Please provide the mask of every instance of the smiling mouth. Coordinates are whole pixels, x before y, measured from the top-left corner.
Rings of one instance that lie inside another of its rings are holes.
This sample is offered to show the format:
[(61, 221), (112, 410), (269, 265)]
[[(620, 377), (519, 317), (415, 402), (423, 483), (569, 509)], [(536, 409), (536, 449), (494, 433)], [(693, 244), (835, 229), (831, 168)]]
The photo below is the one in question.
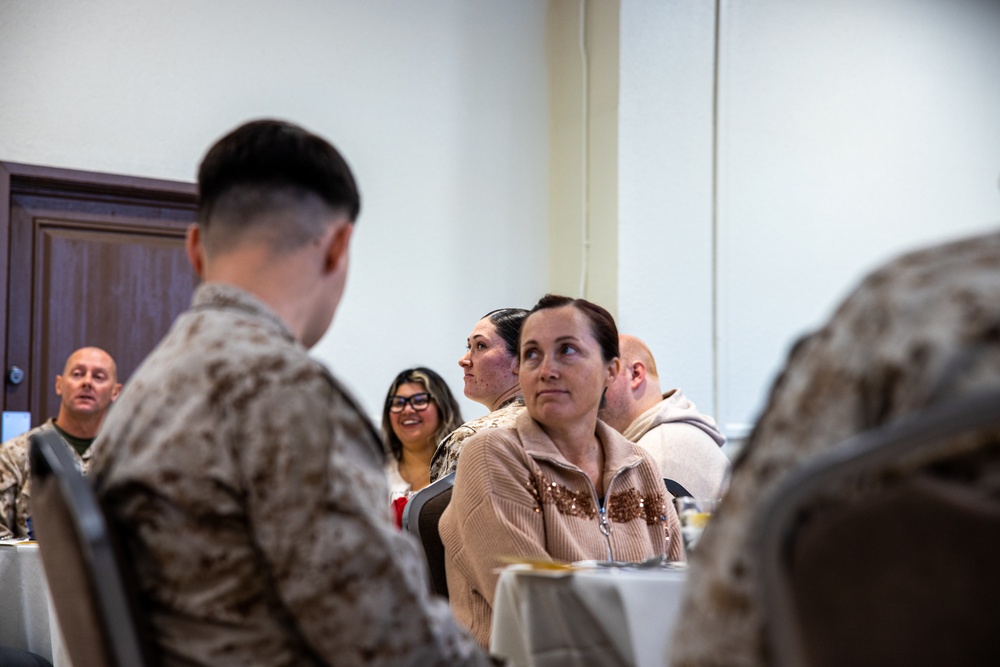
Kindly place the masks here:
[(420, 424), (422, 422), (419, 420), (404, 420), (399, 423), (403, 426), (412, 426)]

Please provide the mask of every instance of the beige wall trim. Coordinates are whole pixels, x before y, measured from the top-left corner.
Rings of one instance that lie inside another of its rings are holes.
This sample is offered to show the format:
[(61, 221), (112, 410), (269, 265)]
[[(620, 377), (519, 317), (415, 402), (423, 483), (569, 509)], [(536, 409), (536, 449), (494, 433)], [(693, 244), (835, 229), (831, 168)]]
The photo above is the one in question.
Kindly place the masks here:
[(617, 307), (618, 158), (619, 0), (550, 0), (547, 30), (551, 101), (550, 230), (550, 289), (555, 292), (590, 299), (615, 312)]

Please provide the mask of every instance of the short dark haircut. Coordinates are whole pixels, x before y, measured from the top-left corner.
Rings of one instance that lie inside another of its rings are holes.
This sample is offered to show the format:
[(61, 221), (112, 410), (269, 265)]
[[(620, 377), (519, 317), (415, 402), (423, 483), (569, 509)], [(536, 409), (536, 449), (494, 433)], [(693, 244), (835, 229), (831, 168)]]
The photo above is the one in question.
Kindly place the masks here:
[(590, 324), (591, 332), (599, 344), (603, 361), (608, 362), (620, 356), (618, 331), (614, 319), (608, 311), (602, 307), (585, 299), (575, 298), (552, 294), (545, 294), (529, 312), (528, 317), (538, 311), (566, 306), (574, 307), (584, 314)]
[(484, 315), (481, 319), (489, 319), (504, 342), (506, 350), (511, 357), (519, 357), (518, 345), (521, 325), (528, 314), (528, 310), (520, 308), (504, 308), (494, 310)]
[(440, 424), (433, 438), (437, 444), (447, 435), (459, 427), (463, 422), (459, 405), (442, 377), (431, 369), (424, 367), (415, 367), (400, 372), (393, 381), (387, 393), (383, 407), (382, 428), (387, 448), (397, 461), (401, 460), (403, 446), (391, 427), (389, 404), (390, 399), (402, 384), (415, 383), (422, 385), (430, 395), (438, 409), (440, 417)]
[(323, 231), (318, 221), (327, 221), (329, 214), (344, 215), (353, 223), (360, 212), (360, 198), (352, 172), (341, 154), (325, 139), (289, 122), (266, 119), (248, 122), (225, 135), (211, 147), (201, 162), (198, 173), (199, 223), (204, 231), (220, 227), (223, 235), (249, 228), (262, 213), (280, 213), (299, 206), (302, 210), (300, 229), (270, 230), (273, 238), (285, 247), (293, 247), (317, 236)]

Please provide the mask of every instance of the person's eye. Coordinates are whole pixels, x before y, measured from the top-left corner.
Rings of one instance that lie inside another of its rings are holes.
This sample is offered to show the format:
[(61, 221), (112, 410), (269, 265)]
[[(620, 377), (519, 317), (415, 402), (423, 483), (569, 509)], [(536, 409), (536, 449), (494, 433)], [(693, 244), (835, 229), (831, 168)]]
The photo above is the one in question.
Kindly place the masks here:
[(578, 351), (575, 346), (571, 344), (564, 344), (559, 351), (563, 354), (574, 354)]
[(524, 360), (527, 361), (534, 360), (537, 356), (537, 350), (532, 348), (533, 349), (528, 349), (524, 351), (522, 355)]
[(486, 344), (482, 342), (478, 342), (477, 345), (477, 349), (482, 350), (487, 348)]

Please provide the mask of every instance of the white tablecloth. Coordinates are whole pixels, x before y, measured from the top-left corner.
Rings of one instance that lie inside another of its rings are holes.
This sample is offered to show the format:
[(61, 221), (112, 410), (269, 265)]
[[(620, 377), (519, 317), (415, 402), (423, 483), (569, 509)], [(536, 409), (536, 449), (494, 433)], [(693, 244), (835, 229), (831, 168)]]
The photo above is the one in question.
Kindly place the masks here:
[(491, 653), (507, 658), (515, 667), (572, 665), (658, 667), (666, 666), (687, 572), (667, 569), (633, 570), (601, 568), (566, 571), (533, 570), (522, 566), (511, 566), (501, 574), (494, 600), (494, 613), (491, 638)]
[(56, 667), (72, 667), (65, 651), (48, 588), (38, 547), (36, 543), (0, 542), (0, 645), (30, 651), (46, 658)]

